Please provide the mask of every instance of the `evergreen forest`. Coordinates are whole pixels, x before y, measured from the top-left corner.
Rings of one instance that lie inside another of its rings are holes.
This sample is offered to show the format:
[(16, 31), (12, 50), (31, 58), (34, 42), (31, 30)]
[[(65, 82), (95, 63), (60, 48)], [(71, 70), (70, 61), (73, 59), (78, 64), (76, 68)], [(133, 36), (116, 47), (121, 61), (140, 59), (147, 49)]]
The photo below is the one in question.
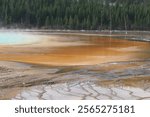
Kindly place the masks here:
[(109, 29), (116, 30), (149, 30), (150, 28), (150, 0), (0, 0), (0, 27), (4, 27), (8, 28), (12, 27), (27, 28), (33, 28), (56, 29), (62, 29), (83, 30), (111, 30)]

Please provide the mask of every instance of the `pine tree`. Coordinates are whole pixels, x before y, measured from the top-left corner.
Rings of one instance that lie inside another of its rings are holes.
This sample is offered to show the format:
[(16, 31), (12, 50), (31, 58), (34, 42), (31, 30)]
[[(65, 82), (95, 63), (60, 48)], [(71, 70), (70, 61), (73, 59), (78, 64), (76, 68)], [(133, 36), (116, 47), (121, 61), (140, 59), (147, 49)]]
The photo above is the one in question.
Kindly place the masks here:
[(100, 29), (109, 29), (110, 27), (110, 11), (109, 7), (111, 6), (111, 15), (112, 29), (120, 29), (124, 30), (126, 26), (128, 30), (135, 29), (139, 30), (142, 27), (148, 27), (145, 29), (149, 30), (150, 28), (150, 1), (148, 0), (0, 0), (0, 22), (3, 26), (12, 25), (24, 26), (28, 28), (31, 27), (36, 27), (40, 28), (44, 27), (51, 28), (76, 29), (88, 29), (86, 30), (93, 29), (93, 30)]
[(48, 28), (49, 28), (50, 24), (50, 20), (49, 16), (47, 16), (45, 22), (45, 27)]

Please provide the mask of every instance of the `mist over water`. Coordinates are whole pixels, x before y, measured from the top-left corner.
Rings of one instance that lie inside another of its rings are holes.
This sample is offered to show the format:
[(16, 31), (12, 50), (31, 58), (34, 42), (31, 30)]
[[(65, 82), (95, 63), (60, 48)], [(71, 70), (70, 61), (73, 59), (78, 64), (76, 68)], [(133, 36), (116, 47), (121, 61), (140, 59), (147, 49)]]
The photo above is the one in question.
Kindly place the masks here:
[(0, 32), (0, 45), (9, 45), (24, 44), (28, 44), (34, 42), (38, 40), (35, 36), (27, 33), (15, 32)]
[[(0, 31), (0, 56), (0, 60), (15, 61), (40, 64), (57, 65), (90, 65), (110, 62), (139, 60), (142, 59), (149, 59), (150, 57), (150, 43), (146, 42), (136, 41), (124, 39), (124, 35), (121, 37), (118, 33), (118, 38), (116, 33), (110, 37), (109, 35), (105, 34), (105, 36), (88, 34), (84, 33), (55, 33), (44, 31), (16, 31), (10, 30), (12, 31)], [(11, 47), (6, 45), (10, 45), (14, 47), (12, 48), (8, 48)], [(127, 38), (131, 38), (133, 37), (129, 35)], [(20, 46), (17, 45), (22, 45)]]

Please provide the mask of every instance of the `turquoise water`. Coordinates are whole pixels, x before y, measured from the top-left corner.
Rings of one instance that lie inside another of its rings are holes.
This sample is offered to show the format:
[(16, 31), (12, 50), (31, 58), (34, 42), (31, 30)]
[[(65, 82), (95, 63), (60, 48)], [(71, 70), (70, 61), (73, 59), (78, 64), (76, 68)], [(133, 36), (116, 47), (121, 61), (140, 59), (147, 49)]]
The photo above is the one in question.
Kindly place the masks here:
[(26, 44), (31, 43), (35, 41), (36, 41), (36, 40), (33, 35), (27, 34), (16, 32), (0, 32), (0, 44), (3, 45), (7, 45), (22, 44)]

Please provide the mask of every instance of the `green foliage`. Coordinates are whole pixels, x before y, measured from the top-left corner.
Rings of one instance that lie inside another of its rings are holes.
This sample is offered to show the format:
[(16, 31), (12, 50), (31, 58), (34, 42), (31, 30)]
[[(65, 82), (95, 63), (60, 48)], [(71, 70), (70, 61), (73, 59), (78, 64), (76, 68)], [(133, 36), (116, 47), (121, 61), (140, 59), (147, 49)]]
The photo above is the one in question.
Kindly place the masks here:
[(84, 29), (88, 30), (107, 29), (122, 29), (122, 30), (126, 29), (130, 30), (133, 29), (137, 30), (135, 29), (149, 30), (150, 28), (150, 1), (148, 0), (0, 0), (0, 26), (8, 27), (9, 26), (16, 26), (24, 28), (24, 27), (29, 28), (35, 27), (40, 28), (66, 29)]

